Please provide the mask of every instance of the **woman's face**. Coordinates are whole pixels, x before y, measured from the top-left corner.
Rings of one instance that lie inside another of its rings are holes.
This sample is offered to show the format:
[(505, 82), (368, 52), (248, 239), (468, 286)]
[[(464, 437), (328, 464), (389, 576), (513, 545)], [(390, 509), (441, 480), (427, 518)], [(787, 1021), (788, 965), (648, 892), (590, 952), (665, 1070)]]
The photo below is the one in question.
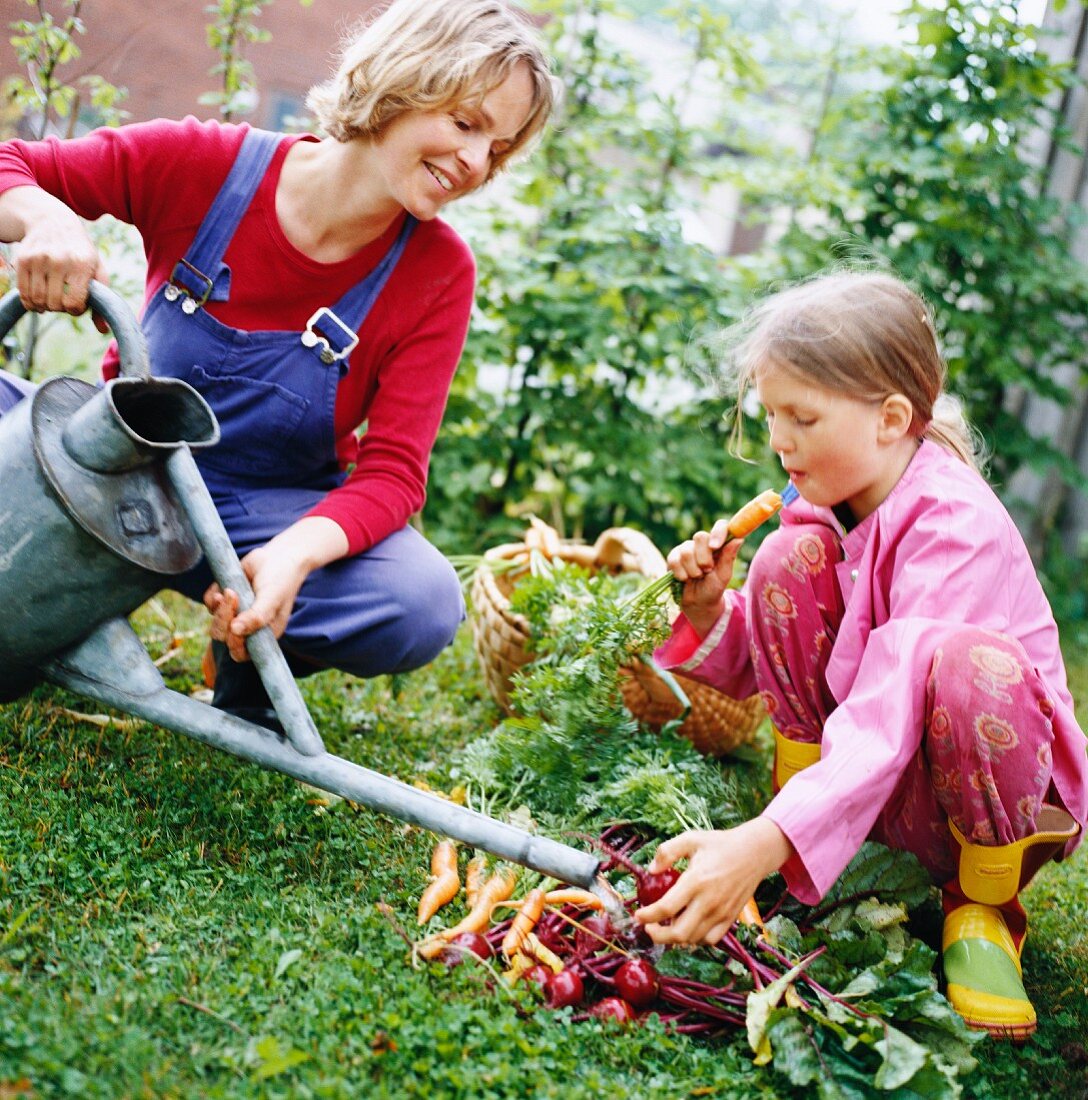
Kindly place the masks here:
[[(807, 382), (791, 372), (771, 366), (757, 370), (754, 386), (766, 413), (771, 445), (802, 497), (811, 504), (829, 507), (846, 503), (858, 523), (876, 509), (896, 484), (916, 446), (897, 421), (889, 423), (889, 413), (905, 416), (909, 426), (909, 403), (899, 395), (887, 399), (861, 400)], [(897, 407), (905, 402), (907, 412)]]
[(489, 179), (494, 156), (509, 148), (525, 124), (532, 108), (533, 84), (527, 64), (519, 64), (502, 83), (477, 102), (459, 104), (441, 111), (412, 111), (399, 116), (373, 145), (378, 168), (390, 196), (411, 214), (423, 221), (434, 219), (444, 205), (475, 190)]

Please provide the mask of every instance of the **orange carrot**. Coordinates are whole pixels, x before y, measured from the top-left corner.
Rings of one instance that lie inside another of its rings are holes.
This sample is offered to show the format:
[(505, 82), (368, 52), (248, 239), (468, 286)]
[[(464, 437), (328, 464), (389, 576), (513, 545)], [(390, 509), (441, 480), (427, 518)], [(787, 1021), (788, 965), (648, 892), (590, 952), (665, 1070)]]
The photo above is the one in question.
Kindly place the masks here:
[(423, 925), (443, 906), (454, 898), (460, 889), (460, 879), (458, 874), (456, 845), (450, 840), (442, 840), (434, 848), (431, 859), (431, 882), (420, 897), (418, 909), (418, 924)]
[(534, 888), (527, 893), (502, 942), (501, 949), (504, 956), (509, 959), (520, 951), (524, 945), (526, 937), (535, 927), (543, 912), (545, 904), (546, 891), (540, 888)]
[(479, 854), (471, 859), (466, 867), (465, 886), (466, 901), (470, 909), (475, 905), (483, 880), (483, 876), (486, 869), (486, 856)]
[(603, 903), (598, 896), (588, 891), (572, 887), (567, 887), (549, 891), (545, 896), (545, 901), (547, 905), (559, 906), (569, 904), (582, 908), (597, 909), (603, 909)]
[(482, 932), (488, 925), (493, 907), (510, 897), (516, 884), (516, 874), (511, 868), (497, 873), (489, 878), (480, 889), (476, 902), (459, 924), (440, 933), (443, 939), (450, 940), (463, 931)]
[(737, 918), (739, 922), (747, 926), (757, 928), (761, 932), (765, 931), (765, 927), (757, 905), (753, 896), (743, 905)]
[(728, 528), (729, 537), (734, 539), (745, 538), (780, 509), (782, 502), (780, 494), (773, 490), (765, 490), (738, 510), (729, 521)]
[(463, 932), (482, 932), (488, 927), (493, 907), (510, 897), (516, 884), (516, 873), (511, 869), (505, 869), (490, 877), (480, 889), (475, 903), (469, 912), (457, 925), (439, 932), (417, 946), (418, 954), (425, 959), (432, 959), (438, 956), (449, 942)]

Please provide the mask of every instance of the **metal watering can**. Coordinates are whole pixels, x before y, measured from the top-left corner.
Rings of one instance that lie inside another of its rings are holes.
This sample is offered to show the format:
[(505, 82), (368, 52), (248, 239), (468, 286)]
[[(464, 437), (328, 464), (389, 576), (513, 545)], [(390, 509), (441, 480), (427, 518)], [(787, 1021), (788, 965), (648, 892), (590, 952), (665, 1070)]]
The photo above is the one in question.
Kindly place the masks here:
[[(327, 753), (272, 631), (266, 627), (249, 638), (248, 650), (287, 734), (280, 736), (169, 689), (125, 617), (164, 586), (164, 578), (195, 566), (203, 552), (219, 585), (238, 591), (242, 608), (250, 606), (254, 595), (192, 456), (192, 448), (215, 445), (220, 435), (215, 416), (198, 392), (181, 380), (152, 378), (143, 334), (127, 305), (108, 288), (92, 282), (89, 303), (109, 323), (120, 350), (121, 376), (99, 387), (70, 378), (53, 378), (0, 419), (0, 702), (16, 699), (42, 679), (307, 783), (599, 894), (613, 912), (618, 899), (599, 872), (598, 858), (547, 838), (534, 835)], [(16, 290), (0, 299), (0, 340), (25, 312)]]

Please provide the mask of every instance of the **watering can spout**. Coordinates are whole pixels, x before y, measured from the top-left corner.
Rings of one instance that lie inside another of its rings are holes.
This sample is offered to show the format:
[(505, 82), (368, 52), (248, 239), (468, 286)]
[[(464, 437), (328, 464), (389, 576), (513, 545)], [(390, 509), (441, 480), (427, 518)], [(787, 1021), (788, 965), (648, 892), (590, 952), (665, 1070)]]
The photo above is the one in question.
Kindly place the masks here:
[(162, 459), (167, 452), (185, 445), (196, 448), (214, 445), (219, 440), (219, 427), (208, 406), (193, 388), (179, 379), (119, 378), (111, 381), (69, 418), (62, 433), (63, 445), (69, 456), (86, 469), (102, 473), (121, 473)]
[[(164, 578), (191, 570), (204, 554), (219, 585), (237, 590), (244, 608), (252, 603), (253, 591), (190, 450), (213, 445), (220, 436), (215, 416), (197, 392), (181, 380), (151, 377), (143, 338), (129, 310), (107, 288), (91, 283), (91, 303), (109, 322), (118, 342), (122, 375), (100, 388), (72, 378), (51, 378), (0, 420), (0, 703), (20, 697), (42, 676), (69, 689), (362, 804), (485, 849), (572, 884), (593, 888), (599, 871), (597, 858), (458, 806), (328, 753), (269, 626), (251, 635), (246, 645), (285, 729), (282, 738), (169, 689), (124, 617), (163, 586)], [(0, 338), (23, 313), (17, 291), (0, 298)]]
[(585, 889), (600, 889), (598, 857), (489, 817), (321, 750), (310, 755), (299, 751), (286, 739), (167, 688), (132, 627), (123, 618), (106, 622), (82, 642), (47, 661), (42, 668), (49, 680), (80, 694), (178, 732), (214, 747), (405, 821), (411, 822)]

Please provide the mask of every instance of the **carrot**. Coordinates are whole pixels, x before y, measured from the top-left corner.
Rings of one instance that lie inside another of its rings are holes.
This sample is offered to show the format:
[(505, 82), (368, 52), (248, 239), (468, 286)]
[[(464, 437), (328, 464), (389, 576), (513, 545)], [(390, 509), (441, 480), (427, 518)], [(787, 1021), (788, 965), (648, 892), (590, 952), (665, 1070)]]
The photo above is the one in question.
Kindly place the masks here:
[(571, 887), (550, 890), (545, 896), (545, 901), (547, 905), (559, 906), (569, 904), (582, 908), (603, 909), (603, 903), (599, 897), (589, 891)]
[(516, 873), (511, 869), (505, 869), (490, 877), (480, 889), (475, 903), (467, 914), (457, 925), (439, 932), (417, 946), (418, 954), (425, 959), (432, 959), (438, 956), (449, 942), (465, 931), (481, 933), (488, 927), (494, 906), (510, 897), (516, 884)]
[(530, 932), (526, 935), (523, 953), (548, 968), (554, 973), (559, 973), (564, 967), (562, 960), (539, 940), (535, 933)]
[(509, 959), (523, 949), (527, 935), (533, 930), (543, 913), (545, 903), (546, 891), (540, 888), (534, 888), (527, 893), (522, 904), (502, 942), (501, 949), (504, 956)]
[(747, 926), (758, 928), (761, 932), (765, 931), (765, 927), (757, 905), (753, 896), (743, 905), (737, 918), (739, 922)]
[(764, 522), (776, 514), (782, 504), (782, 499), (779, 493), (773, 490), (765, 490), (738, 510), (729, 521), (728, 528), (729, 537), (735, 539), (743, 538), (750, 534)]
[(452, 840), (442, 840), (434, 848), (431, 859), (431, 881), (420, 897), (418, 908), (418, 924), (423, 925), (443, 906), (454, 898), (460, 889), (460, 881), (457, 865), (457, 848)]
[(470, 909), (475, 905), (483, 880), (483, 876), (486, 869), (486, 856), (479, 854), (471, 859), (466, 867), (465, 886), (466, 901)]

